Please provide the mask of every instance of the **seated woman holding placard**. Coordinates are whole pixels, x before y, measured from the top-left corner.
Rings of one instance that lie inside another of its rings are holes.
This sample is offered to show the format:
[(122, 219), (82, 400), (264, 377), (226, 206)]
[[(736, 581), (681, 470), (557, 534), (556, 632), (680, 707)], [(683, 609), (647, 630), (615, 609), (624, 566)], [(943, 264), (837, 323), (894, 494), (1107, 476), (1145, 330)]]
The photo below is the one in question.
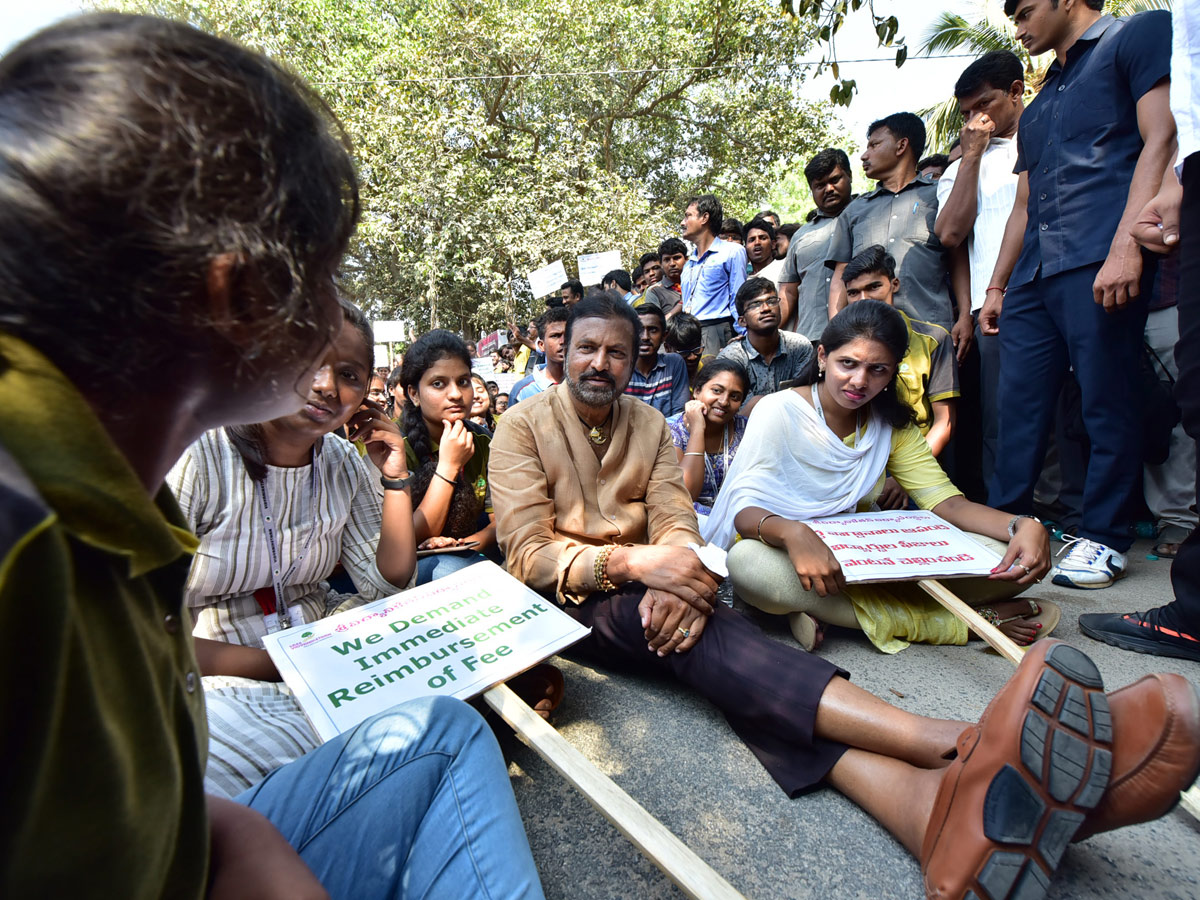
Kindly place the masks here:
[(965, 625), (922, 592), (914, 581), (848, 586), (832, 551), (803, 521), (872, 509), (888, 471), (920, 508), (930, 510), (1004, 557), (989, 576), (954, 579), (952, 589), (1017, 643), (1027, 644), (1050, 631), (1061, 613), (1053, 603), (1012, 599), (1042, 577), (1051, 565), (1048, 535), (1037, 519), (1008, 514), (967, 500), (946, 477), (914, 422), (912, 410), (896, 396), (896, 375), (909, 343), (903, 316), (884, 303), (864, 299), (843, 309), (826, 327), (810, 370), (794, 386), (763, 398), (750, 420), (741, 446), (703, 531), (707, 539), (726, 547), (740, 534), (727, 562), (736, 594), (765, 612), (788, 615), (793, 635), (808, 650), (820, 643), (822, 623), (862, 629), (879, 649), (894, 653), (913, 641), (962, 644), (968, 639)]

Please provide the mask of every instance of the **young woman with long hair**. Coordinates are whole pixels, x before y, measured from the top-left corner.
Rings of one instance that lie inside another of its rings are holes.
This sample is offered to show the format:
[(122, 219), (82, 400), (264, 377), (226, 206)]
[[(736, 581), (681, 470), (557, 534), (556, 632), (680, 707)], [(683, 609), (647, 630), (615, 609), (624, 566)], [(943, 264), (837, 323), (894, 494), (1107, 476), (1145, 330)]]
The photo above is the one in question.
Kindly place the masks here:
[(487, 477), (490, 434), (484, 427), (468, 421), (475, 394), (466, 343), (454, 333), (438, 329), (421, 336), (408, 348), (400, 379), (405, 395), (400, 425), (407, 442), (409, 467), (414, 471), (413, 492), (415, 531), (420, 550), (446, 551), (419, 559), (417, 583), (422, 584), (479, 561), (485, 552), (496, 552), (495, 526)]
[(982, 608), (1018, 643), (1029, 643), (1048, 632), (1060, 613), (1052, 603), (1012, 599), (1038, 581), (1050, 566), (1047, 532), (1036, 519), (1009, 514), (967, 501), (941, 470), (914, 422), (912, 410), (897, 397), (896, 376), (909, 342), (901, 314), (887, 304), (865, 299), (845, 308), (826, 327), (809, 371), (793, 387), (761, 399), (703, 533), (709, 539), (728, 547), (737, 533), (744, 538), (731, 548), (728, 564), (736, 593), (748, 602), (770, 613), (788, 614), (794, 636), (809, 650), (820, 641), (822, 622), (864, 630), (878, 648), (894, 653), (911, 641), (966, 643), (966, 626), (908, 582), (847, 587), (840, 566), (828, 547), (803, 520), (870, 509), (881, 492), (889, 472), (920, 508), (930, 510), (995, 549), (1003, 560), (990, 576), (955, 580), (955, 587), (965, 601)]
[(736, 454), (747, 426), (747, 417), (738, 415), (749, 389), (749, 375), (739, 362), (717, 358), (701, 369), (692, 384), (692, 400), (688, 401), (682, 413), (668, 418), (668, 423), (683, 472), (685, 485), (691, 495), (697, 514), (708, 515)]

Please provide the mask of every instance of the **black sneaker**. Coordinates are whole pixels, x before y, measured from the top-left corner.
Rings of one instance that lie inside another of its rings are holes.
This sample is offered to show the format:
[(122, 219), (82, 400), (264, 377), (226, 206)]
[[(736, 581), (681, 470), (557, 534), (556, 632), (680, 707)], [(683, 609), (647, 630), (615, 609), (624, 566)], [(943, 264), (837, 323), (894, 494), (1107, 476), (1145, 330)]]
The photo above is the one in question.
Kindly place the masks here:
[(1079, 615), (1079, 625), (1082, 632), (1092, 638), (1122, 649), (1148, 654), (1200, 661), (1200, 638), (1171, 628), (1159, 623), (1161, 609), (1155, 608), (1144, 613), (1138, 612), (1127, 614), (1091, 613)]

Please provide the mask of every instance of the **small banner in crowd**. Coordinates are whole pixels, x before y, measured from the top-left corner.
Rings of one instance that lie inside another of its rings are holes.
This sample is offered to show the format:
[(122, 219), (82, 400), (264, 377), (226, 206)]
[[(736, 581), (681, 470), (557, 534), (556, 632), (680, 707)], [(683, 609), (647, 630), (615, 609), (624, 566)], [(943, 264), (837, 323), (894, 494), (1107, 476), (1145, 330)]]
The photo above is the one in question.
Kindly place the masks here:
[(491, 562), (481, 562), (423, 586), (317, 621), (266, 635), (263, 644), (320, 737), (325, 741), (398, 703), (424, 696), (441, 695), (468, 699), (528, 669), (589, 634), (589, 630)]
[(578, 256), (577, 261), (580, 275), (579, 280), (584, 286), (599, 285), (604, 275), (611, 271), (622, 268), (622, 264), (620, 252), (615, 250)]
[(568, 279), (565, 269), (561, 260), (557, 260), (528, 274), (528, 280), (532, 294), (535, 299), (557, 292)]
[(987, 575), (1000, 561), (1000, 557), (945, 520), (928, 511), (881, 511), (814, 519), (805, 522), (829, 547), (841, 566), (847, 583), (932, 579), (974, 575)]
[(502, 345), (507, 342), (507, 333), (501, 330), (497, 330), (481, 338), (477, 343), (477, 353), (479, 357), (488, 357), (491, 352), (499, 350)]

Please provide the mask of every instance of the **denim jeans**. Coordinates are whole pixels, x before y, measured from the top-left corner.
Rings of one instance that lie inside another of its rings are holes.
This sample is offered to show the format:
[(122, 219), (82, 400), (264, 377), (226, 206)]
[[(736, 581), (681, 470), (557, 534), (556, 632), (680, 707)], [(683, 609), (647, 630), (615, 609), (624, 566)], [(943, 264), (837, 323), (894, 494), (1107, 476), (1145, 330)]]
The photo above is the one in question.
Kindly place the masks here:
[(483, 719), (465, 703), (447, 698), (425, 698), (401, 704), (377, 715), (292, 763), (282, 766), (236, 800), (268, 817), (306, 862), (333, 898), (542, 898), (542, 891), (499, 747)]
[(476, 551), (468, 550), (460, 552), (435, 554), (420, 558), (417, 562), (417, 576), (416, 585), (420, 586), (455, 572), (486, 559), (484, 555)]

